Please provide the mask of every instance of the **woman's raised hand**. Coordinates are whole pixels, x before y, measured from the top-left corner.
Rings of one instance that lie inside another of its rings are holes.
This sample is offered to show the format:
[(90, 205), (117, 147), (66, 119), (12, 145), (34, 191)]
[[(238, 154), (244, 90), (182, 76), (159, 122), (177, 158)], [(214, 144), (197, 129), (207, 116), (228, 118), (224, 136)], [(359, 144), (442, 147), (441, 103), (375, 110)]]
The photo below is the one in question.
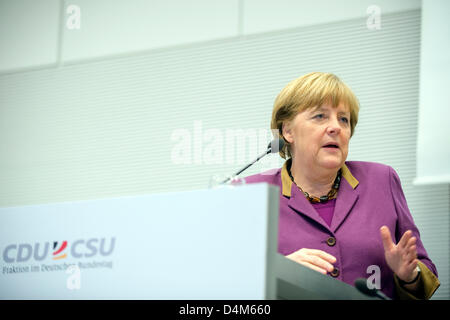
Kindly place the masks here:
[(412, 236), (412, 231), (409, 230), (404, 233), (397, 245), (392, 240), (390, 231), (388, 227), (382, 225), (380, 232), (383, 243), (385, 254), (385, 258), (388, 265), (395, 274), (402, 280), (406, 282), (412, 281), (417, 275), (416, 267), (418, 263), (416, 247), (416, 238)]

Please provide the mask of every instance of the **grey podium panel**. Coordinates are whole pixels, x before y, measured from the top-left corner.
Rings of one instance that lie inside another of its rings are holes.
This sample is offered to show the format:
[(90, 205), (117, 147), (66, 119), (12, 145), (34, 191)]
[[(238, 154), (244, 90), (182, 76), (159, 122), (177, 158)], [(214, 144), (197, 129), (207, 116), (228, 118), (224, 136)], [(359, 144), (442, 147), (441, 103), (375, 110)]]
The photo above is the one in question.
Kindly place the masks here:
[(186, 192), (63, 203), (5, 208), (0, 208), (0, 260), (1, 264), (0, 285), (0, 299), (275, 299), (274, 255), (276, 251), (278, 212), (278, 188), (264, 184), (252, 185)]

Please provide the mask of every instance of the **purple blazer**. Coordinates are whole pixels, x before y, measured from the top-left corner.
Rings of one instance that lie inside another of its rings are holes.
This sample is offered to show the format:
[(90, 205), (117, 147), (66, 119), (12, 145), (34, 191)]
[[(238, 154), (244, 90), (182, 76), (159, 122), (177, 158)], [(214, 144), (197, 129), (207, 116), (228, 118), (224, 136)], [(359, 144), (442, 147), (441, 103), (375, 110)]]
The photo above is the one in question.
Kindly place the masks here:
[(420, 239), (419, 231), (415, 224), (408, 208), (398, 175), (390, 166), (372, 162), (348, 161), (342, 168), (342, 178), (336, 201), (333, 218), (330, 226), (324, 221), (296, 185), (292, 183), (286, 168), (287, 161), (282, 168), (250, 176), (245, 178), (246, 183), (266, 182), (280, 187), (280, 201), (278, 247), (278, 252), (284, 255), (290, 254), (302, 248), (320, 249), (336, 257), (335, 270), (329, 275), (353, 286), (357, 278), (369, 278), (374, 272), (373, 266), (379, 266), (381, 278), (381, 289), (388, 297), (395, 298), (396, 286), (393, 273), (385, 262), (384, 251), (379, 229), (384, 225), (388, 226), (396, 244), (407, 230), (411, 230), (417, 239), (417, 248), (418, 258), (426, 267), (437, 277), (436, 267), (430, 259)]

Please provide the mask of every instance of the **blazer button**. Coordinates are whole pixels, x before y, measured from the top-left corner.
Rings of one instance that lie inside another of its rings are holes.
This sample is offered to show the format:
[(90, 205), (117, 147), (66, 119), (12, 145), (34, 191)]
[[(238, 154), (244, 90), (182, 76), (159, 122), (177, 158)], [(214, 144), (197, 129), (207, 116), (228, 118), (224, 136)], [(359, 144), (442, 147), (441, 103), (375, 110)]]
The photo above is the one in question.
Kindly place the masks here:
[(334, 246), (336, 243), (336, 238), (334, 237), (329, 237), (327, 240), (327, 244), (330, 246)]
[(336, 277), (335, 278), (339, 276), (340, 272), (339, 269), (335, 268), (334, 268), (332, 272), (330, 273), (332, 277)]

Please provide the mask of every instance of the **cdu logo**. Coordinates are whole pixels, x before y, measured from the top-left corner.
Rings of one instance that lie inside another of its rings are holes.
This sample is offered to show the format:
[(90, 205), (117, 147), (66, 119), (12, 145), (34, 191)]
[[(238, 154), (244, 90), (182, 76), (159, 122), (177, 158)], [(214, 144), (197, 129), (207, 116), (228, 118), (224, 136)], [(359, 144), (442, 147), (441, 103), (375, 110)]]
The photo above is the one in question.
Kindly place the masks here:
[(108, 238), (101, 238), (79, 239), (70, 243), (66, 240), (58, 242), (53, 240), (52, 251), (50, 251), (50, 242), (41, 243), (37, 242), (33, 244), (29, 243), (11, 244), (5, 247), (2, 253), (2, 257), (5, 263), (27, 262), (31, 260), (38, 261), (42, 261), (51, 257), (54, 260), (64, 259), (68, 257), (76, 258), (93, 257), (99, 255), (104, 256), (108, 256), (113, 253), (115, 245), (115, 237)]
[[(62, 252), (67, 248), (67, 241), (63, 241), (60, 247), (60, 248), (53, 252), (53, 260), (57, 260), (66, 258), (67, 257), (67, 253), (64, 253)], [(54, 242), (53, 243), (53, 249), (54, 251), (56, 247), (57, 249), (58, 242), (56, 241)], [(62, 255), (58, 256), (56, 255), (60, 254)]]

